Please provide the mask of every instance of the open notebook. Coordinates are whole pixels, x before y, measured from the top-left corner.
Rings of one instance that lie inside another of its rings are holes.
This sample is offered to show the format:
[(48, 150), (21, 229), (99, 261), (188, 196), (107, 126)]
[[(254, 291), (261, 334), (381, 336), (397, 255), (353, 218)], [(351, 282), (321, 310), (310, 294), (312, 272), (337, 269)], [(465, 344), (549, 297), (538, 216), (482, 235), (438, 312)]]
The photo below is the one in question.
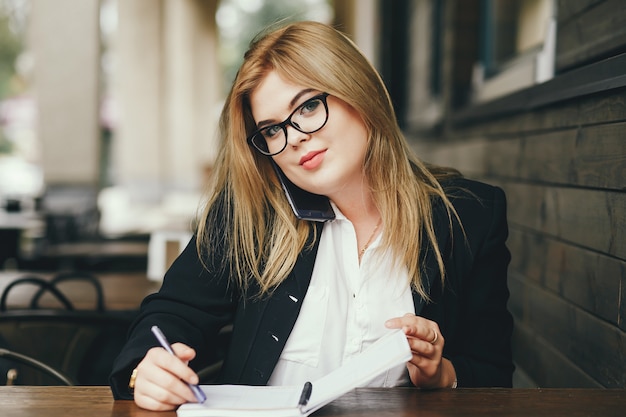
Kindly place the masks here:
[(207, 399), (203, 404), (191, 403), (183, 404), (177, 411), (178, 417), (237, 417), (241, 416), (260, 417), (294, 417), (307, 416), (327, 404), (356, 387), (364, 385), (387, 370), (408, 361), (412, 356), (405, 334), (400, 330), (393, 330), (378, 340), (361, 353), (347, 361), (339, 368), (319, 379), (301, 386), (254, 386), (232, 385), (202, 385), (201, 389), (205, 392)]

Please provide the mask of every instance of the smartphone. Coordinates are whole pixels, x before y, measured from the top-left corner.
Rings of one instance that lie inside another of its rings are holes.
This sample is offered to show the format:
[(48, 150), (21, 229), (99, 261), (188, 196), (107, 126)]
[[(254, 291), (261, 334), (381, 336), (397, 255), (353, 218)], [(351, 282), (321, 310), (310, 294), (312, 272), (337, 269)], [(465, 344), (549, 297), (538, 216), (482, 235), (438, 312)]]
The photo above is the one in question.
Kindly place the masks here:
[(295, 215), (298, 219), (321, 222), (324, 222), (335, 219), (335, 214), (330, 203), (328, 197), (308, 192), (298, 187), (289, 180), (278, 166), (277, 164), (272, 161), (273, 166), (291, 207)]

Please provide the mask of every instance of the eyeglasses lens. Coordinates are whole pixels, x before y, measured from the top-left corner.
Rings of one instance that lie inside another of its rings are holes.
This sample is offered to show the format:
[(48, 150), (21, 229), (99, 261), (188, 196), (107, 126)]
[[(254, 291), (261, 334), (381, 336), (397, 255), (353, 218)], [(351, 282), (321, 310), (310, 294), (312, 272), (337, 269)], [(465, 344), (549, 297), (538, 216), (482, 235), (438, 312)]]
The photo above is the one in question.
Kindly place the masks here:
[(297, 108), (294, 111), (287, 120), (280, 124), (272, 125), (262, 129), (251, 138), (252, 143), (258, 150), (267, 155), (274, 155), (279, 153), (286, 147), (287, 141), (287, 125), (291, 125), (297, 130), (303, 133), (312, 133), (322, 128), (326, 122), (328, 116), (327, 107), (324, 101), (324, 97), (315, 97), (305, 102)]

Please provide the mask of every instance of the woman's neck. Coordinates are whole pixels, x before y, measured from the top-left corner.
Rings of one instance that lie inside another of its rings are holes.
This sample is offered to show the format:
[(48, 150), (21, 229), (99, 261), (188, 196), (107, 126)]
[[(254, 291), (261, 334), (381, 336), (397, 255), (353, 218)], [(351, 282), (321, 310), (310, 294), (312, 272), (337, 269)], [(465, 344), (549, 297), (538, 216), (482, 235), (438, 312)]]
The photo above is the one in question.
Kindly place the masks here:
[(380, 218), (380, 214), (377, 208), (370, 189), (364, 186), (354, 190), (345, 189), (335, 195), (329, 197), (339, 209), (343, 215), (355, 225), (362, 223), (368, 223), (372, 221), (376, 222)]
[(359, 253), (359, 262), (363, 253), (380, 232), (382, 228), (381, 226), (382, 222), (381, 216), (370, 191), (360, 190), (362, 191), (350, 196), (350, 192), (342, 193), (336, 198), (332, 199), (333, 203), (337, 206), (342, 213), (352, 224), (355, 231)]

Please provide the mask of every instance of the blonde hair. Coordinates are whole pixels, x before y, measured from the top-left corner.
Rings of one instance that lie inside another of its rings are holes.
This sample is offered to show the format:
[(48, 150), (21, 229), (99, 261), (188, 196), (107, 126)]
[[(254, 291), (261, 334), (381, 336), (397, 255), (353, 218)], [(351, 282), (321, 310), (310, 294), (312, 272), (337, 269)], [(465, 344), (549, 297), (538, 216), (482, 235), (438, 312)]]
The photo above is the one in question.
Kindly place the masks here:
[[(361, 116), (368, 130), (369, 137), (363, 169), (371, 188), (374, 200), (381, 214), (383, 225), (382, 247), (389, 248), (401, 264), (407, 267), (413, 288), (423, 297), (428, 299), (420, 269), (421, 252), (425, 239), (432, 244), (443, 280), (444, 263), (436, 241), (432, 217), (433, 196), (441, 198), (448, 210), (449, 219), (453, 210), (439, 182), (440, 177), (449, 175), (448, 171), (429, 168), (412, 154), (398, 126), (390, 97), (379, 75), (350, 39), (330, 26), (314, 22), (297, 22), (270, 32), (252, 42), (225, 103), (220, 120), (221, 147), (207, 201), (198, 229), (198, 251), (204, 257), (219, 247), (226, 254), (222, 264), (208, 266), (228, 268), (233, 280), (245, 291), (253, 279), (258, 283), (262, 294), (267, 294), (285, 279), (293, 268), (300, 253), (305, 248), (312, 226), (309, 222), (295, 219), (267, 158), (253, 150), (245, 141), (256, 125), (251, 115), (249, 96), (269, 71), (273, 70), (290, 82), (328, 93), (353, 107)], [(216, 236), (211, 231), (214, 221), (224, 222), (224, 236)]]

